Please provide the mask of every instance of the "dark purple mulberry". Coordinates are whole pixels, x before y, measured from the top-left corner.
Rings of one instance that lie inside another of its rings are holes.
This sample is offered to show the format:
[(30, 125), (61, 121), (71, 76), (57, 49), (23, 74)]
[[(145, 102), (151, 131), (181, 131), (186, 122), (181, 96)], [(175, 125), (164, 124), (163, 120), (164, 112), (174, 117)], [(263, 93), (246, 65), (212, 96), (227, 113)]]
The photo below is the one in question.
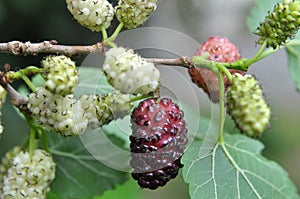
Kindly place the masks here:
[(131, 116), (132, 130), (132, 134), (130, 137), (131, 144), (130, 145), (132, 158), (130, 164), (133, 169), (132, 177), (137, 180), (139, 185), (144, 188), (155, 189), (166, 184), (169, 180), (176, 177), (181, 166), (180, 159), (183, 154), (187, 140), (186, 136), (187, 132), (183, 118), (184, 114), (182, 110), (180, 110), (177, 104), (173, 103), (171, 99), (164, 98), (160, 99), (154, 98), (153, 98), (142, 101), (134, 110)]

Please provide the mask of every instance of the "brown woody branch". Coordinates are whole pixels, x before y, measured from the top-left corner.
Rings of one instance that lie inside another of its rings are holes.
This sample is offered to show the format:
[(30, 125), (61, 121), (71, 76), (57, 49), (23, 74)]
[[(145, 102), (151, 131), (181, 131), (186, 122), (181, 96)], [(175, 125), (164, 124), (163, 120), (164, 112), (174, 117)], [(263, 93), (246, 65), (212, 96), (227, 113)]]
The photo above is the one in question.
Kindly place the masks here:
[(21, 55), (23, 56), (32, 55), (36, 56), (40, 53), (46, 53), (63, 54), (68, 56), (72, 56), (80, 54), (87, 54), (92, 53), (103, 54), (105, 50), (105, 47), (101, 44), (103, 43), (97, 43), (92, 45), (82, 46), (76, 46), (58, 45), (58, 43), (55, 39), (50, 41), (44, 41), (40, 43), (23, 42), (17, 41), (13, 41), (6, 43), (0, 43), (0, 52), (7, 53), (15, 55)]
[(151, 62), (155, 64), (159, 64), (168, 65), (179, 66), (187, 68), (191, 68), (193, 64), (192, 65), (191, 57), (178, 57), (180, 58), (172, 59), (156, 58), (145, 58), (143, 59), (149, 62)]
[[(44, 41), (39, 43), (23, 42), (17, 41), (13, 41), (6, 43), (0, 43), (0, 52), (23, 56), (32, 55), (37, 55), (41, 53), (63, 54), (68, 56), (72, 56), (82, 54), (87, 54), (91, 53), (102, 54), (107, 50), (105, 46), (101, 43), (97, 43), (92, 45), (80, 46), (57, 45), (59, 44), (55, 39), (50, 41)], [(181, 66), (186, 68), (190, 68), (192, 66), (190, 57), (178, 57), (180, 58), (172, 59), (145, 58), (144, 60), (157, 64), (170, 65)]]
[(4, 71), (1, 71), (0, 74), (0, 84), (6, 91), (10, 97), (11, 98), (11, 102), (17, 107), (21, 110), (26, 111), (27, 109), (27, 105), (28, 101), (19, 93), (10, 85), (6, 78), (6, 74), (9, 70), (10, 69), (10, 65), (9, 64), (5, 64), (4, 69)]

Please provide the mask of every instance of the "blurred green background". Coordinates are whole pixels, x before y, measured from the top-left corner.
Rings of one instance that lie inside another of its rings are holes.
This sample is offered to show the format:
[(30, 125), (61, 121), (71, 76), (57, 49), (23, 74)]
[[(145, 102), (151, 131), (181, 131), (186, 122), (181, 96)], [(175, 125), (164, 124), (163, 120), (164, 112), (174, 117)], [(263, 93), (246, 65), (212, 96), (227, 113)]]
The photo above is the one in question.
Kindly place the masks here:
[[(249, 72), (256, 74), (266, 92), (267, 99), (273, 111), (271, 128), (263, 135), (262, 140), (266, 146), (264, 153), (269, 159), (276, 161), (286, 169), (300, 191), (300, 122), (300, 94), (296, 92), (295, 86), (290, 78), (287, 66), (286, 53), (282, 50), (252, 66)], [(226, 36), (239, 47), (244, 57), (250, 57), (258, 50), (254, 42), (258, 39), (246, 29), (246, 17), (254, 1), (250, 0), (241, 1), (231, 0), (224, 1), (220, 0), (211, 1), (207, 0), (160, 0), (157, 11), (151, 17), (145, 26), (161, 27), (173, 29), (188, 35), (201, 43), (206, 40), (209, 36), (218, 35)], [(71, 45), (92, 44), (101, 40), (101, 34), (92, 32), (78, 24), (69, 13), (63, 0), (0, 0), (0, 42), (6, 42), (14, 40), (38, 42), (55, 39), (61, 44)], [(165, 187), (155, 191), (141, 190), (132, 179), (123, 186), (114, 191), (109, 191), (97, 199), (104, 199), (131, 198), (141, 198), (145, 199), (156, 198), (188, 198), (188, 188), (180, 176)], [(3, 121), (6, 125), (4, 134), (0, 142), (0, 154), (2, 157), (5, 148), (22, 142), (27, 134), (26, 125), (16, 114), (12, 108), (10, 102), (7, 102), (3, 110)], [(39, 65), (40, 61), (44, 55), (23, 57), (1, 53), (0, 58), (0, 67), (9, 62), (14, 70), (29, 65)], [(194, 91), (205, 100), (206, 96), (200, 89), (193, 85)], [(74, 57), (78, 64), (82, 62), (85, 56)], [(229, 119), (228, 130), (235, 130)], [(117, 25), (115, 21), (109, 32)], [(179, 49), (181, 44), (177, 43)], [(188, 78), (187, 74), (183, 74)]]

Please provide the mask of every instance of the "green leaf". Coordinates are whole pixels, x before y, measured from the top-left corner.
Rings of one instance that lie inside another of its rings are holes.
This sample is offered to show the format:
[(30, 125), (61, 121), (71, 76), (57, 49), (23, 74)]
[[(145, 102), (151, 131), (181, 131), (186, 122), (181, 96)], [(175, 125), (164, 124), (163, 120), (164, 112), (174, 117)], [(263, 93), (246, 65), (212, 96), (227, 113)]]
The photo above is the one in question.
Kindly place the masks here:
[(278, 199), (287, 198), (289, 199), (300, 198), (295, 187), (285, 170), (276, 163), (265, 158), (260, 154), (264, 147), (262, 143), (256, 140), (247, 137), (243, 135), (232, 135), (224, 134), (224, 142), (216, 144), (211, 152), (203, 156), (199, 156), (199, 152), (202, 142), (195, 142), (190, 146), (182, 158), (182, 163), (184, 164), (183, 173), (184, 180), (189, 184), (189, 192), (192, 199), (205, 198), (247, 198)]
[[(104, 191), (114, 189), (117, 184), (124, 183), (128, 178), (128, 174), (125, 172), (118, 171), (105, 165), (98, 160), (89, 152), (81, 141), (79, 137), (70, 138), (62, 137), (59, 135), (52, 133), (47, 134), (50, 151), (53, 155), (56, 163), (56, 177), (51, 186), (51, 190), (58, 198), (87, 199), (91, 199), (96, 195), (100, 195), (104, 193)], [(114, 137), (114, 143), (120, 143), (123, 142)]]
[(98, 68), (89, 67), (83, 66), (81, 66), (78, 71), (79, 77), (79, 83), (74, 92), (74, 96), (79, 96), (83, 94), (102, 94), (111, 92), (116, 89), (109, 85), (103, 71)]
[(257, 0), (255, 4), (250, 11), (250, 12), (247, 18), (247, 25), (250, 32), (253, 33), (260, 24), (262, 22), (263, 22), (268, 13), (268, 11), (272, 11), (274, 6), (275, 5), (279, 2), (283, 2), (279, 0)]
[(114, 190), (108, 191), (104, 193), (105, 194), (100, 197), (96, 197), (93, 199), (115, 199), (124, 198), (124, 196), (129, 199), (139, 199), (143, 196), (141, 196), (141, 192), (138, 191), (136, 183), (137, 182), (132, 179), (130, 180), (129, 180), (125, 183), (122, 185), (118, 185), (116, 189)]
[(288, 59), (288, 65), (289, 71), (293, 80), (294, 80), (296, 86), (299, 92), (300, 90), (300, 40), (297, 39), (297, 43), (294, 39), (292, 43), (287, 45), (286, 48)]

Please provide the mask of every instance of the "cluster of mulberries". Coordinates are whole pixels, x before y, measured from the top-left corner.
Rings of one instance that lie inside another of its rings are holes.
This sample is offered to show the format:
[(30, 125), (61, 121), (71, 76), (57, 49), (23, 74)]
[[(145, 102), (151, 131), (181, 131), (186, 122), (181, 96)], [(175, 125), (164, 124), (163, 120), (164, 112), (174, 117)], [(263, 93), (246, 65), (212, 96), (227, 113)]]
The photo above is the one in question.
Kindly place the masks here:
[(269, 126), (270, 117), (271, 113), (269, 107), (264, 100), (263, 93), (257, 81), (254, 76), (248, 75), (242, 75), (237, 73), (233, 75), (231, 84), (229, 86), (226, 92), (226, 98), (227, 110), (228, 114), (232, 117), (236, 125), (242, 132), (248, 136), (256, 138), (260, 137), (265, 129)]
[[(228, 63), (234, 62), (242, 58), (239, 49), (235, 45), (230, 42), (228, 38), (224, 37), (216, 36), (215, 37), (211, 37), (198, 48), (194, 56), (202, 56), (208, 54), (207, 59), (212, 61)], [(190, 68), (188, 71), (192, 81), (205, 91), (213, 102), (219, 102), (219, 90), (218, 79), (217, 74), (206, 68), (200, 66), (196, 68)], [(232, 73), (239, 73), (244, 74), (244, 72), (239, 70), (230, 69), (229, 71)], [(227, 77), (223, 75), (224, 78), (225, 88), (227, 88), (229, 84)]]
[(27, 106), (36, 120), (49, 131), (57, 132), (65, 136), (75, 136), (84, 133), (88, 126), (93, 128), (100, 127), (110, 122), (115, 119), (124, 117), (125, 115), (129, 114), (131, 108), (130, 98), (129, 94), (122, 94), (117, 91), (103, 95), (84, 95), (77, 99), (74, 97), (73, 92), (78, 82), (78, 75), (75, 63), (70, 58), (63, 56), (47, 56), (42, 62), (43, 67), (42, 71), (46, 80), (44, 86), (39, 88), (28, 96), (28, 102)]
[(28, 98), (28, 107), (33, 115), (39, 122), (42, 125), (48, 130), (57, 132), (63, 135), (70, 136), (81, 134), (87, 129), (88, 120), (84, 117), (85, 113), (80, 101), (76, 100), (73, 95), (68, 95), (64, 96), (51, 93), (43, 87), (39, 87), (36, 91), (30, 94)]
[(183, 111), (170, 99), (164, 98), (160, 99), (154, 98), (150, 98), (140, 103), (134, 110), (131, 116), (132, 130), (132, 134), (130, 137), (131, 159), (130, 164), (133, 168), (132, 177), (137, 180), (139, 185), (144, 188), (155, 189), (166, 184), (170, 179), (175, 178), (179, 170), (182, 166), (180, 162), (180, 159), (183, 154), (185, 146), (187, 143), (187, 136), (186, 138), (187, 131), (185, 124)]
[(2, 197), (0, 198), (6, 199), (19, 198), (17, 199), (30, 198), (37, 198), (41, 199), (46, 198), (46, 193), (50, 191), (50, 187), (49, 186), (55, 177), (55, 164), (50, 154), (40, 149), (36, 149), (32, 157), (30, 157), (29, 153), (24, 151), (18, 152), (12, 160), (10, 155), (8, 155), (10, 160), (10, 166), (7, 170), (2, 178)]
[(59, 55), (61, 56), (49, 56), (47, 57), (42, 61), (43, 71), (46, 80), (45, 84), (45, 88), (51, 92), (55, 94), (63, 95), (67, 95), (73, 93), (74, 89), (78, 83), (78, 76), (76, 67), (75, 62), (73, 62), (70, 58), (63, 55)]
[(115, 119), (122, 118), (130, 113), (132, 106), (130, 102), (130, 96), (127, 94), (122, 94), (116, 91), (116, 92), (111, 93), (103, 95), (82, 95), (79, 99), (86, 114), (86, 118), (88, 119), (88, 125), (92, 127), (93, 128), (100, 127), (110, 122)]
[(140, 56), (136, 54), (131, 50), (120, 47), (116, 47), (109, 50), (105, 55), (106, 56), (105, 61), (103, 67), (104, 72), (110, 84), (117, 89), (122, 93), (135, 94), (139, 94), (146, 95), (157, 90), (160, 80), (160, 75), (159, 70), (155, 67), (153, 63), (145, 62)]
[(66, 0), (67, 6), (68, 9), (77, 21), (83, 26), (93, 31), (97, 31), (97, 32), (101, 31), (102, 28), (106, 29), (110, 26), (114, 16), (114, 9), (112, 5), (106, 0)]
[(63, 96), (59, 95), (54, 95), (41, 86), (37, 91), (30, 94), (28, 100), (28, 108), (40, 124), (44, 126), (47, 130), (57, 132), (65, 136), (75, 136), (84, 133), (88, 126), (93, 128), (100, 127), (114, 120), (128, 115), (132, 107), (130, 101), (130, 96), (128, 95), (115, 92), (103, 95), (82, 95), (78, 100), (72, 95)]
[(259, 44), (263, 44), (266, 40), (267, 44), (267, 47), (277, 48), (279, 45), (283, 45), (288, 39), (292, 39), (300, 28), (300, 1), (298, 0), (290, 1), (292, 0), (285, 0), (284, 3), (277, 3), (272, 12), (269, 12), (264, 21), (260, 25), (257, 29), (255, 34), (261, 37), (258, 41)]
[(156, 10), (157, 6), (157, 0), (138, 0), (134, 1), (130, 0), (119, 0), (118, 5), (115, 9), (116, 9), (116, 16), (119, 21), (123, 23), (125, 28), (130, 29), (135, 28), (145, 23), (145, 22), (153, 11)]

